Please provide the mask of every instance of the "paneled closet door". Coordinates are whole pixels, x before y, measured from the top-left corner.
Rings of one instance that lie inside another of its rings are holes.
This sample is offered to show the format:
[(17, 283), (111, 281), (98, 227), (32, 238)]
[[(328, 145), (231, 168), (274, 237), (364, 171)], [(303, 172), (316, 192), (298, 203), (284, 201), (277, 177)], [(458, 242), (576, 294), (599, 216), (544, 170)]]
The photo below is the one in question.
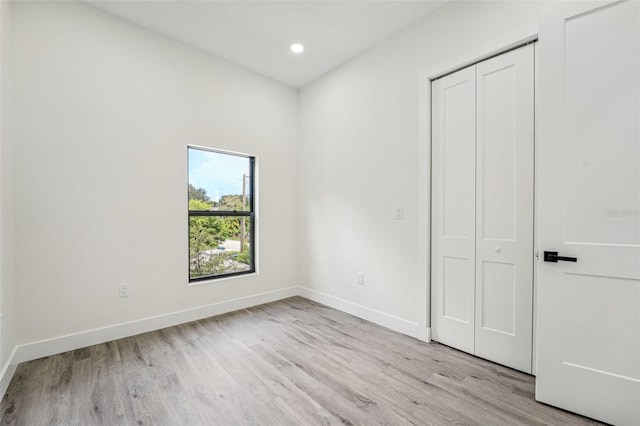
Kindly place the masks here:
[(432, 240), (432, 328), (434, 340), (471, 353), (474, 351), (475, 245), (475, 187), (476, 103), (475, 67), (472, 66), (437, 80), (432, 85)]
[(530, 45), (476, 64), (477, 109), (476, 144), (476, 271), (475, 324), (475, 355), (531, 374), (532, 362), (533, 253), (534, 169), (534, 47)]

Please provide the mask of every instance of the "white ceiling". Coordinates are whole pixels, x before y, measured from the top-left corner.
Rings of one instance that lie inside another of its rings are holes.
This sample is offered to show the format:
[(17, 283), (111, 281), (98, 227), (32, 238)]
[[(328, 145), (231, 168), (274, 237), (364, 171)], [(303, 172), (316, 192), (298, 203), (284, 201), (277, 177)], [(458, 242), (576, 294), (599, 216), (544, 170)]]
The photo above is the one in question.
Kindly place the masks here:
[[(135, 0), (85, 0), (85, 2), (110, 13), (193, 46), (234, 63), (297, 88), (301, 87), (388, 37), (441, 5), (445, 1), (383, 1), (379, 0), (339, 1), (332, 0), (316, 1), (247, 1)], [(293, 41), (305, 45), (305, 51), (299, 55), (293, 54), (288, 48)]]

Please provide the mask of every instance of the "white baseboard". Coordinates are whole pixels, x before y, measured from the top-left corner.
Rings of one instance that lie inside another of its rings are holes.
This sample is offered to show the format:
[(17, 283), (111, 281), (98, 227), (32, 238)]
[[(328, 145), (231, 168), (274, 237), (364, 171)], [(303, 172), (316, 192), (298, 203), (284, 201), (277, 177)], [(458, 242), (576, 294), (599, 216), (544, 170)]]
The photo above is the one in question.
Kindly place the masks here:
[(152, 331), (205, 318), (255, 306), (299, 295), (299, 287), (294, 286), (277, 290), (221, 302), (209, 305), (184, 310), (114, 325), (71, 334), (25, 344), (18, 346), (12, 359), (15, 364), (93, 345)]
[(390, 329), (415, 338), (419, 338), (418, 328), (418, 324), (395, 316), (342, 299), (314, 290), (304, 287), (299, 287), (299, 295), (306, 298), (350, 314)]
[[(409, 336), (420, 339), (418, 324), (380, 311), (301, 286), (294, 286), (277, 290), (170, 313), (114, 325), (61, 336), (16, 346), (11, 355), (0, 373), (0, 395), (4, 395), (19, 363), (131, 336), (251, 307), (295, 296), (301, 296)], [(431, 335), (431, 329), (427, 327), (426, 338), (429, 342)]]
[(0, 372), (0, 400), (4, 394), (5, 394), (17, 368), (18, 362), (15, 361), (16, 357), (17, 347), (14, 348), (5, 364)]

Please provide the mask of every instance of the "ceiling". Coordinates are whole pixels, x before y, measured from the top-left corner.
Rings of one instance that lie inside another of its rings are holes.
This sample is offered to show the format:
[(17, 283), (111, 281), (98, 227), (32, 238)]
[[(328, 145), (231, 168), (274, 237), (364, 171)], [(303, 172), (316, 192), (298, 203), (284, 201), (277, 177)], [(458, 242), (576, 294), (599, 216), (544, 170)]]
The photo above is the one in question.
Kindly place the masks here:
[[(85, 0), (85, 2), (114, 15), (163, 34), (214, 55), (294, 87), (299, 88), (376, 44), (440, 6), (445, 1), (386, 1), (378, 0), (338, 1), (334, 0), (312, 1), (282, 1), (150, 0)], [(292, 53), (288, 47), (295, 42), (305, 45), (305, 51), (298, 55)]]

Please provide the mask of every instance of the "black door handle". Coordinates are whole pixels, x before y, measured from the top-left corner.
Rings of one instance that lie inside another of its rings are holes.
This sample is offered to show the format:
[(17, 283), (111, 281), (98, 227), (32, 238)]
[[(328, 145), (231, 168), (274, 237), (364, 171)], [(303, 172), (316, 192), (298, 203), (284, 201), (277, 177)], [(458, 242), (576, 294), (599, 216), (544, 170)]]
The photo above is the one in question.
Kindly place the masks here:
[(561, 261), (578, 262), (576, 257), (558, 256), (558, 252), (554, 251), (544, 251), (544, 261), (547, 262), (552, 262), (556, 263), (560, 260)]

